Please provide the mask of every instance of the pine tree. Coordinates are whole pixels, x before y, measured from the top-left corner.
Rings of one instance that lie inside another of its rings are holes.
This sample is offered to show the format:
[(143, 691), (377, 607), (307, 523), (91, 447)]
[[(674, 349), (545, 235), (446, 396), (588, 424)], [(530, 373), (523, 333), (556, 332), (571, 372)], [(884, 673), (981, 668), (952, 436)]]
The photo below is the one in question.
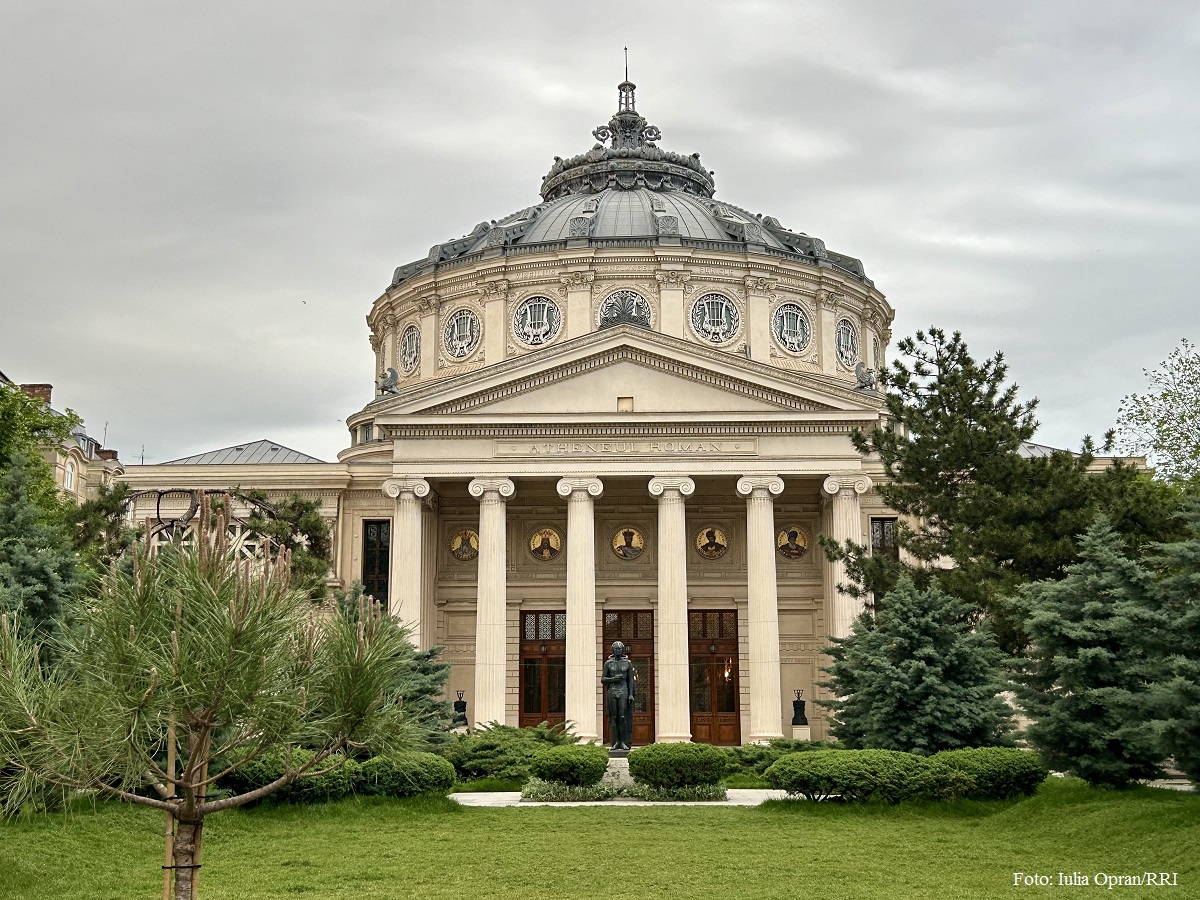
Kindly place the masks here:
[(850, 747), (897, 750), (927, 755), (948, 749), (1002, 744), (1011, 727), (1010, 710), (1001, 698), (1001, 653), (989, 632), (973, 628), (968, 621), (969, 604), (941, 591), (935, 582), (921, 590), (905, 574), (893, 590), (879, 601), (876, 614), (863, 613), (850, 637), (833, 640), (829, 653), (834, 663), (824, 670), (833, 677), (824, 684), (837, 699), (819, 702), (835, 711), (834, 735)]
[(1160, 659), (1142, 637), (1164, 626), (1166, 620), (1155, 608), (1153, 575), (1126, 555), (1120, 535), (1101, 517), (1081, 538), (1078, 562), (1068, 567), (1065, 579), (1036, 582), (1023, 588), (1012, 602), (1019, 611), (1032, 644), (1018, 676), (1018, 697), (1033, 721), (1026, 735), (1051, 765), (1099, 786), (1124, 787), (1137, 779), (1157, 776), (1162, 756), (1151, 721), (1149, 685), (1159, 673)]
[(267, 539), (270, 545), (288, 554), (291, 561), (291, 572), (294, 586), (314, 599), (323, 599), (327, 594), (326, 579), (331, 567), (332, 541), (328, 525), (320, 513), (319, 501), (306, 499), (294, 493), (279, 501), (270, 501), (265, 491), (252, 490), (237, 493), (238, 498), (251, 504), (252, 510), (244, 525), (247, 532)]
[(81, 577), (69, 530), (62, 518), (61, 510), (38, 501), (44, 481), (46, 464), (26, 451), (18, 451), (10, 460), (8, 467), (0, 473), (0, 613), (7, 613), (31, 632), (44, 638), (57, 628), (67, 601), (80, 587)]

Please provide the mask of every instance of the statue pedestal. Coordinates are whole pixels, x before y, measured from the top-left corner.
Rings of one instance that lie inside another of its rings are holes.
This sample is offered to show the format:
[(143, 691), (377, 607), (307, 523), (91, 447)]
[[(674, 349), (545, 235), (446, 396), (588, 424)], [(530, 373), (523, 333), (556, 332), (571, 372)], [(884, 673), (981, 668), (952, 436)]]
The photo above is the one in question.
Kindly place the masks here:
[(792, 738), (795, 740), (811, 740), (811, 726), (807, 725), (794, 725), (792, 728)]
[[(605, 774), (602, 779), (603, 784), (621, 787), (634, 783), (629, 773), (629, 765), (627, 757), (629, 751), (610, 751), (610, 756)], [(620, 756), (614, 755), (618, 753), (622, 754)]]

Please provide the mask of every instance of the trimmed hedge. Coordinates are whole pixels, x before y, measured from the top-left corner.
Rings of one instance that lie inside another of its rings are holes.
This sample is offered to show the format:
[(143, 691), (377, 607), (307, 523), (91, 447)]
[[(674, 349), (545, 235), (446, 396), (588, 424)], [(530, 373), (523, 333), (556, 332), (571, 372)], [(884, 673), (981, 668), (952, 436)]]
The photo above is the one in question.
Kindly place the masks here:
[(361, 764), (357, 789), (360, 794), (394, 797), (404, 797), (434, 793), (443, 795), (449, 792), (455, 781), (455, 769), (449, 762), (436, 754), (424, 752), (406, 752), (370, 758)]
[(628, 758), (630, 775), (635, 781), (657, 788), (676, 788), (700, 785), (718, 784), (725, 773), (728, 765), (728, 756), (721, 750), (708, 744), (694, 743), (665, 743), (645, 746), (632, 751)]
[[(318, 775), (304, 776), (274, 791), (263, 799), (280, 802), (312, 803), (340, 799), (354, 793), (360, 764), (351, 759), (345, 759), (338, 753), (316, 764), (315, 768), (321, 771), (337, 764), (335, 769)], [(222, 779), (221, 787), (234, 793), (241, 794), (264, 786), (278, 779), (285, 771), (285, 758), (283, 753), (277, 751), (264, 754), (250, 761)], [(315, 756), (314, 751), (296, 748), (292, 753), (293, 766), (305, 764)]]
[(461, 736), (454, 742), (438, 748), (438, 752), (454, 766), (460, 780), (465, 781), (487, 778), (524, 782), (531, 776), (530, 763), (536, 753), (549, 747), (575, 744), (579, 739), (566, 727), (543, 724), (533, 728), (520, 728), (492, 723), (489, 727)]
[(846, 802), (867, 802), (876, 798), (893, 804), (916, 799), (932, 800), (949, 799), (966, 795), (974, 788), (971, 776), (938, 761), (898, 751), (878, 750), (828, 750), (791, 754), (783, 757), (766, 770), (764, 777), (775, 788), (816, 801), (837, 797)]
[(749, 744), (742, 746), (723, 748), (729, 759), (728, 774), (749, 774), (761, 776), (773, 763), (783, 756), (792, 753), (839, 749), (837, 744), (826, 741), (783, 739), (774, 739), (765, 744)]
[(974, 787), (966, 796), (972, 799), (1004, 799), (1035, 794), (1040, 784), (1050, 775), (1037, 753), (1013, 748), (990, 747), (984, 748), (943, 751), (930, 758), (969, 775), (974, 779)]
[(604, 748), (592, 745), (564, 745), (538, 751), (532, 758), (530, 765), (531, 774), (542, 781), (551, 782), (577, 787), (588, 787), (598, 784), (606, 772), (609, 755)]

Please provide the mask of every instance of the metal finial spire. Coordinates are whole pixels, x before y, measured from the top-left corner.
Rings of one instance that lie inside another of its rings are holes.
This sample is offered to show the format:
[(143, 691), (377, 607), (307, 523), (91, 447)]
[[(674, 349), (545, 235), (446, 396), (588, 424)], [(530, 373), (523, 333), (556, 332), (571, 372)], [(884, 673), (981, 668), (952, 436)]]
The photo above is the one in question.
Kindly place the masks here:
[(628, 82), (628, 46), (624, 47), (625, 61), (625, 81)]

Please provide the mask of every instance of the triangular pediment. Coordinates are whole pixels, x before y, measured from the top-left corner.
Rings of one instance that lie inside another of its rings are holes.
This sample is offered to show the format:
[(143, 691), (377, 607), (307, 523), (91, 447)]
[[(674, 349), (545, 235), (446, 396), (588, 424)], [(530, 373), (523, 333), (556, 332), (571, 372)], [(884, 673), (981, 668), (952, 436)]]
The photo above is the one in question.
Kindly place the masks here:
[(763, 414), (862, 411), (874, 417), (879, 405), (876, 397), (861, 394), (827, 377), (789, 371), (632, 326), (619, 326), (504, 362), (414, 388), (399, 395), (377, 400), (371, 407), (380, 423), (397, 416), (490, 416), (513, 417), (573, 414), (586, 416), (616, 413), (618, 397), (633, 398), (633, 412), (649, 414)]

